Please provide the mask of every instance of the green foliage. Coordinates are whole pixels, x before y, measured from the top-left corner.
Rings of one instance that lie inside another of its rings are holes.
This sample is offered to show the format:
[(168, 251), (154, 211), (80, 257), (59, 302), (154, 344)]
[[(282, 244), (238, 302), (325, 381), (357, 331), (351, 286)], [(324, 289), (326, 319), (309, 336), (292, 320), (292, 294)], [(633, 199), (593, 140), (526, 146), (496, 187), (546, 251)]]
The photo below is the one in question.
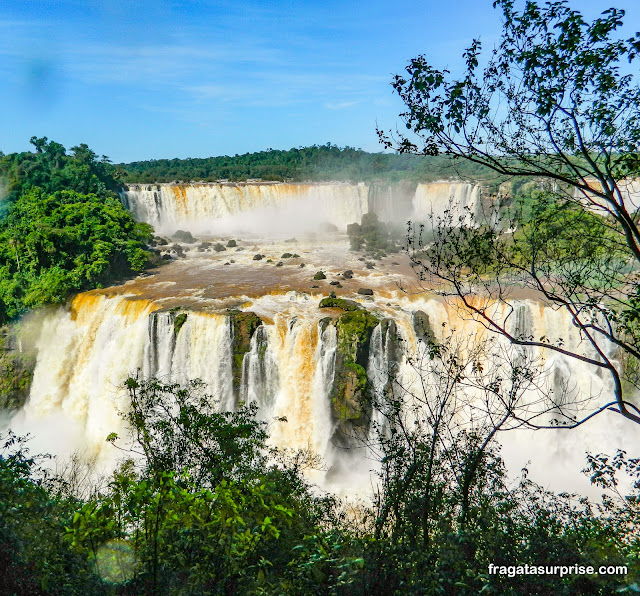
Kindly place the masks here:
[(188, 315), (187, 313), (181, 313), (176, 315), (173, 321), (174, 331), (174, 335), (177, 336), (187, 319)]
[(271, 150), (240, 155), (203, 158), (152, 160), (119, 165), (118, 170), (124, 183), (144, 183), (182, 181), (213, 181), (224, 179), (239, 181), (250, 179), (306, 181), (371, 181), (376, 180), (392, 182), (406, 179), (426, 182), (447, 178), (468, 178), (473, 179), (486, 178), (490, 170), (470, 164), (459, 164), (446, 157), (418, 157), (378, 153), (370, 153), (350, 147), (340, 148), (331, 144), (297, 148), (287, 150)]
[[(104, 545), (118, 544), (135, 554), (135, 561), (117, 566), (115, 576), (123, 578), (125, 593), (148, 594), (300, 594), (300, 586), (311, 585), (314, 593), (326, 593), (322, 585), (347, 585), (352, 575), (346, 537), (337, 526), (330, 532), (322, 528), (333, 510), (333, 500), (313, 497), (299, 471), (306, 457), (288, 458), (266, 446), (265, 424), (255, 420), (256, 406), (240, 406), (236, 412), (218, 412), (214, 398), (203, 393), (201, 383), (193, 382), (187, 387), (131, 379), (127, 381), (132, 408), (125, 416), (133, 435), (132, 453), (143, 454), (141, 469), (128, 459), (114, 475), (108, 492), (85, 504), (75, 514), (66, 538), (74, 551), (95, 562), (98, 572)], [(107, 440), (116, 445), (120, 439), (112, 433)]]
[(378, 318), (365, 309), (349, 309), (341, 315), (336, 322), (336, 328), (338, 336), (338, 352), (343, 355), (351, 361), (359, 363), (366, 367), (368, 358), (370, 337), (373, 330), (380, 322)]
[(238, 393), (242, 378), (242, 372), (244, 356), (251, 350), (251, 340), (257, 328), (262, 325), (262, 321), (259, 316), (252, 312), (245, 312), (235, 309), (227, 310), (231, 318), (233, 334), (233, 342), (232, 346), (233, 354), (232, 370), (235, 393)]
[[(197, 381), (183, 386), (131, 379), (126, 382), (133, 407), (125, 413), (130, 443), (111, 433), (106, 440), (135, 458), (123, 460), (107, 486), (84, 500), (67, 496), (71, 491), (48, 479), (17, 437), (8, 434), (0, 460), (0, 590), (6, 594), (167, 595), (327, 595), (498, 594), (613, 595), (637, 582), (640, 547), (635, 526), (638, 510), (637, 487), (629, 499), (617, 492), (621, 472), (637, 481), (640, 465), (620, 452), (612, 458), (599, 454), (589, 456), (587, 474), (608, 494), (597, 507), (572, 495), (554, 495), (533, 484), (524, 473), (519, 482), (507, 481), (497, 447), (482, 425), (469, 433), (452, 424), (465, 390), (459, 379), (472, 368), (444, 344), (430, 365), (448, 372), (429, 388), (430, 412), (415, 420), (409, 399), (391, 394), (379, 405), (386, 421), (374, 446), (381, 457), (380, 485), (371, 508), (360, 507), (346, 519), (333, 498), (316, 496), (300, 473), (315, 461), (309, 454), (280, 452), (266, 445), (266, 424), (255, 419), (256, 406), (241, 405), (236, 412), (222, 412)], [(504, 575), (488, 573), (489, 565), (627, 565), (628, 575)]]
[(326, 297), (321, 300), (319, 304), (319, 308), (337, 308), (341, 309), (345, 311), (351, 311), (362, 310), (362, 307), (356, 302), (351, 300), (334, 297)]
[(16, 410), (22, 407), (28, 399), (36, 357), (35, 349), (22, 346), (18, 350), (18, 338), (19, 329), (15, 326), (0, 327), (0, 410)]
[(621, 268), (628, 269), (627, 261), (628, 257), (624, 244), (603, 217), (587, 211), (571, 201), (561, 200), (552, 194), (539, 191), (534, 194), (535, 200), (528, 205), (528, 213), (520, 219), (521, 225), (514, 235), (512, 260), (530, 267), (532, 263), (540, 275), (550, 276), (552, 271), (560, 273), (567, 283), (573, 283), (576, 288), (615, 285), (616, 272)]
[(27, 308), (49, 303), (61, 303), (73, 292), (103, 286), (121, 278), (144, 269), (150, 260), (145, 244), (153, 238), (150, 225), (136, 223), (117, 198), (92, 194), (80, 194), (74, 191), (60, 191), (50, 194), (39, 188), (33, 188), (23, 194), (14, 202), (5, 218), (0, 221), (0, 298), (6, 319), (15, 318)]
[(145, 248), (152, 238), (152, 228), (146, 224), (137, 224), (120, 202), (116, 193), (120, 185), (114, 168), (104, 155), (101, 160), (84, 144), (72, 148), (69, 155), (63, 146), (46, 138), (32, 137), (35, 153), (28, 152), (0, 155), (0, 182), (7, 195), (2, 197), (0, 217), (0, 323), (17, 317), (28, 308), (50, 303), (61, 303), (73, 292), (100, 287), (142, 270), (151, 262), (153, 256)]
[(61, 144), (49, 140), (45, 137), (41, 138), (32, 137), (31, 142), (35, 148), (35, 153), (28, 152), (0, 155), (0, 181), (4, 181), (7, 187), (7, 202), (9, 206), (23, 194), (34, 188), (40, 188), (46, 194), (51, 194), (61, 190), (69, 190), (81, 194), (94, 194), (102, 198), (115, 197), (120, 184), (114, 167), (104, 155), (99, 161), (96, 154), (85, 144), (72, 147), (70, 155)]
[(368, 422), (367, 415), (369, 411), (369, 386), (367, 370), (370, 340), (373, 332), (380, 322), (378, 318), (365, 309), (353, 308), (353, 302), (330, 298), (329, 303), (324, 304), (346, 309), (335, 322), (337, 341), (334, 383), (329, 394), (333, 404), (333, 412), (339, 423), (338, 433), (347, 437), (353, 429), (346, 421), (362, 427)]
[(72, 500), (59, 497), (40, 466), (40, 459), (30, 456), (24, 444), (26, 439), (17, 437), (10, 432), (0, 437), (2, 448), (0, 455), (0, 569), (0, 594), (62, 595), (87, 594), (105, 594), (92, 571), (89, 562), (68, 548), (64, 538), (66, 529), (71, 523), (77, 503)]

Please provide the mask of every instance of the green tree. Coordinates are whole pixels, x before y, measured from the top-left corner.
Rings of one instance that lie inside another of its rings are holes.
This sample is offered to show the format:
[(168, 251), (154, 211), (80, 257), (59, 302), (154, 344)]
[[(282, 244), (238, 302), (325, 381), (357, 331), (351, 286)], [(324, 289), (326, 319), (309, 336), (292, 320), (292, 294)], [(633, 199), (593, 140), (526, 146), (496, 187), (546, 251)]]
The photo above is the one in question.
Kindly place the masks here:
[[(519, 11), (514, 0), (495, 0), (504, 17), (501, 43), (484, 59), (477, 39), (464, 53), (465, 70), (459, 78), (431, 66), (424, 55), (411, 60), (405, 76), (397, 75), (392, 85), (407, 107), (402, 116), (410, 133), (393, 138), (379, 132), (383, 142), (409, 154), (436, 155), (442, 153), (486, 167), (501, 176), (535, 179), (542, 193), (535, 198), (535, 213), (526, 221), (512, 210), (500, 224), (488, 225), (492, 218), (466, 227), (451, 211), (434, 224), (434, 242), (426, 246), (417, 230), (411, 241), (415, 263), (422, 278), (440, 280), (443, 291), (459, 298), (473, 318), (516, 344), (535, 347), (582, 360), (610, 377), (614, 392), (602, 402), (558, 409), (559, 424), (572, 428), (599, 412), (609, 409), (640, 423), (640, 412), (630, 396), (638, 386), (640, 300), (636, 274), (640, 263), (640, 234), (636, 209), (631, 198), (632, 180), (640, 171), (640, 91), (633, 67), (640, 56), (640, 33), (629, 39), (616, 39), (625, 11), (612, 8), (590, 23), (563, 0), (545, 3), (527, 1)], [(508, 305), (514, 288), (526, 286), (541, 302), (567, 312), (584, 341), (578, 350), (568, 350), (562, 343), (511, 332), (505, 320), (496, 317), (495, 302)], [(517, 226), (516, 234), (504, 233)]]
[(451, 160), (441, 157), (418, 157), (392, 154), (370, 153), (351, 147), (340, 148), (329, 143), (325, 145), (278, 150), (272, 149), (260, 152), (231, 156), (179, 159), (165, 159), (119, 164), (115, 169), (119, 174), (119, 178), (128, 183), (148, 183), (201, 180), (214, 181), (218, 179), (245, 180), (249, 178), (260, 178), (264, 180), (327, 181), (373, 181), (394, 182), (400, 180), (430, 181), (462, 175), (476, 179), (489, 170), (474, 165), (453, 167)]
[(54, 141), (49, 141), (46, 137), (38, 138), (34, 136), (30, 139), (35, 148), (35, 153), (26, 152), (0, 155), (0, 180), (6, 185), (7, 201), (3, 201), (0, 217), (20, 195), (37, 186), (48, 193), (66, 190), (75, 191), (82, 194), (94, 193), (101, 197), (109, 197), (116, 198), (119, 185), (116, 168), (110, 164), (108, 158), (97, 159), (97, 155), (84, 144), (72, 148), (72, 154), (68, 155), (64, 146)]
[(73, 191), (61, 191), (51, 194), (34, 187), (18, 198), (4, 219), (0, 220), (0, 296), (6, 318), (15, 318), (27, 308), (49, 303), (62, 303), (71, 292), (100, 287), (144, 269), (150, 261), (151, 255), (145, 248), (152, 236), (152, 228), (147, 224), (136, 223), (117, 198), (88, 194), (84, 195)]
[(358, 568), (357, 558), (344, 548), (348, 535), (334, 522), (335, 499), (313, 496), (300, 471), (309, 458), (303, 454), (284, 456), (266, 445), (265, 423), (255, 420), (256, 407), (240, 405), (236, 412), (220, 412), (214, 397), (204, 394), (202, 383), (192, 382), (187, 386), (169, 385), (153, 380), (128, 379), (127, 384), (132, 407), (125, 415), (132, 438), (128, 445), (113, 434), (107, 438), (132, 456), (115, 474), (109, 491), (86, 503), (75, 516), (68, 537), (77, 552), (95, 561), (96, 567), (110, 574), (104, 552), (118, 543), (136, 557), (128, 564), (115, 569), (130, 594), (300, 594), (307, 588), (311, 593), (331, 594), (336, 586), (349, 584)]

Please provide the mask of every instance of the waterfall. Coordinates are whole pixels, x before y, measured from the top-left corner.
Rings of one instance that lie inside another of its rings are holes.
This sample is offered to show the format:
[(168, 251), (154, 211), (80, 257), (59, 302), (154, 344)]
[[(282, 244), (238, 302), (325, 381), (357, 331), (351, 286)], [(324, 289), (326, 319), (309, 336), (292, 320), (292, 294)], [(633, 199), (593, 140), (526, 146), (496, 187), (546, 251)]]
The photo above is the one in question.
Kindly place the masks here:
[(369, 188), (369, 210), (376, 213), (380, 221), (391, 222), (398, 224), (405, 224), (407, 220), (411, 218), (412, 205), (416, 190), (416, 184), (405, 181), (393, 184), (372, 184)]
[(434, 182), (417, 186), (413, 200), (413, 210), (410, 219), (420, 221), (428, 221), (432, 217), (434, 226), (440, 220), (444, 220), (445, 225), (457, 226), (462, 222), (469, 226), (475, 220), (483, 215), (477, 211), (481, 210), (481, 202), (479, 201), (480, 187), (468, 183), (454, 182)]
[(24, 412), (27, 421), (59, 412), (85, 429), (85, 443), (90, 450), (101, 451), (107, 433), (120, 431), (122, 424), (119, 412), (126, 408), (126, 395), (120, 390), (124, 379), (142, 366), (149, 330), (148, 317), (156, 307), (148, 301), (119, 298), (108, 298), (91, 292), (78, 295), (73, 301), (69, 310), (60, 308), (45, 319), (37, 344), (38, 356), (29, 399)]
[(399, 331), (394, 320), (385, 319), (373, 331), (370, 344), (367, 371), (367, 376), (373, 397), (374, 406), (372, 410), (369, 428), (369, 441), (375, 441), (378, 432), (385, 432), (386, 420), (384, 412), (388, 400), (397, 398), (399, 393), (395, 384), (400, 380), (401, 365), (405, 355), (399, 346)]
[(278, 362), (269, 342), (269, 331), (266, 325), (260, 325), (251, 339), (250, 352), (245, 355), (243, 360), (242, 387), (241, 398), (247, 403), (257, 403), (259, 410), (259, 417), (266, 419), (273, 415), (274, 401), (279, 389), (280, 383), (278, 372)]
[(149, 340), (145, 346), (142, 368), (142, 374), (146, 377), (155, 377), (160, 380), (165, 379), (170, 380), (171, 376), (171, 365), (174, 353), (175, 346), (174, 313), (170, 312), (154, 312), (150, 314), (148, 321), (148, 334)]
[(312, 387), (314, 398), (313, 416), (315, 421), (313, 443), (319, 447), (318, 453), (330, 464), (332, 460), (332, 449), (327, 439), (333, 435), (334, 429), (334, 423), (331, 411), (331, 404), (329, 398), (334, 381), (336, 352), (337, 348), (337, 334), (334, 325), (328, 325), (323, 329), (319, 321), (317, 333), (319, 338), (314, 358), (317, 363), (315, 374), (313, 378)]
[(284, 183), (244, 184), (177, 184), (131, 185), (121, 193), (121, 199), (137, 220), (149, 223), (160, 233), (172, 233), (179, 228), (188, 229), (194, 233), (214, 233), (220, 231), (230, 232), (234, 229), (249, 230), (256, 233), (279, 233), (314, 230), (322, 223), (330, 223), (344, 230), (348, 224), (360, 221), (363, 214), (369, 212), (368, 187), (364, 185), (342, 184), (288, 184)]
[(482, 218), (479, 186), (457, 182), (436, 182), (414, 186), (407, 183), (372, 185), (339, 183), (298, 184), (276, 183), (225, 183), (129, 185), (121, 194), (121, 200), (138, 221), (150, 223), (159, 233), (170, 234), (180, 228), (201, 234), (248, 232), (260, 234), (291, 235), (296, 232), (316, 231), (322, 223), (331, 223), (344, 232), (348, 224), (361, 221), (362, 215), (370, 211), (376, 213), (380, 220), (403, 224), (409, 219), (426, 221), (433, 212), (434, 218), (443, 217), (445, 210), (454, 208), (454, 225), (458, 224), (458, 217), (467, 213)]
[(272, 436), (274, 443), (284, 448), (308, 448), (316, 451), (325, 447), (316, 443), (317, 435), (314, 431), (315, 422), (313, 401), (316, 396), (312, 381), (316, 373), (317, 363), (315, 358), (319, 336), (316, 322), (305, 318), (286, 316), (278, 312), (274, 322), (274, 351), (278, 364), (280, 385), (274, 401), (274, 416), (287, 419), (274, 426)]
[(321, 455), (326, 455), (333, 424), (329, 394), (333, 377), (337, 342), (335, 326), (330, 325), (320, 330), (317, 317), (276, 315), (275, 321), (258, 326), (250, 340), (250, 347), (242, 359), (241, 380), (237, 396), (234, 388), (233, 373), (234, 364), (232, 315), (188, 311), (180, 314), (185, 318), (176, 326), (177, 312), (161, 310), (156, 304), (126, 296), (106, 296), (91, 292), (77, 296), (69, 309), (59, 308), (47, 317), (41, 327), (37, 359), (31, 393), (23, 414), (30, 420), (45, 418), (52, 413), (61, 412), (81, 428), (85, 444), (93, 451), (102, 452), (106, 435), (112, 432), (122, 432), (121, 412), (127, 408), (127, 397), (121, 386), (127, 376), (140, 372), (144, 377), (157, 376), (162, 382), (183, 384), (192, 379), (201, 379), (221, 410), (235, 409), (238, 399), (259, 404), (259, 417), (270, 422), (274, 417), (287, 419), (273, 424), (273, 441), (281, 447), (307, 448)]
[[(333, 473), (330, 481), (349, 476), (367, 485), (368, 464), (362, 450), (336, 450), (331, 442), (337, 422), (330, 395), (334, 381), (338, 340), (336, 325), (308, 301), (292, 302), (289, 295), (270, 296), (266, 303), (273, 319), (266, 314), (247, 341), (239, 370), (234, 349), (234, 314), (166, 310), (152, 302), (123, 294), (108, 296), (95, 291), (78, 295), (69, 307), (51, 311), (41, 323), (36, 366), (29, 401), (20, 415), (27, 429), (57, 426), (60, 416), (74, 423), (88, 449), (103, 456), (108, 450), (104, 438), (111, 432), (123, 433), (121, 414), (127, 407), (127, 394), (122, 389), (122, 381), (139, 370), (144, 376), (157, 375), (162, 381), (183, 383), (199, 377), (222, 410), (236, 407), (239, 400), (258, 403), (259, 417), (268, 422), (272, 443), (282, 448), (307, 449), (321, 456)], [(432, 337), (436, 342), (455, 341), (465, 350), (466, 342), (495, 337), (472, 321), (461, 317), (454, 304), (435, 299), (396, 297), (397, 308), (386, 307), (382, 301), (366, 306), (387, 315), (372, 332), (367, 359), (367, 378), (373, 394), (383, 403), (386, 398), (427, 400), (438, 387), (437, 360), (430, 360), (422, 339)], [(611, 414), (604, 425), (591, 422), (576, 430), (530, 433), (520, 430), (501, 435), (505, 458), (513, 470), (527, 463), (533, 444), (536, 452), (535, 464), (543, 475), (559, 469), (555, 482), (562, 487), (567, 474), (575, 480), (586, 449), (609, 451), (624, 432), (623, 421)], [(560, 342), (570, 350), (592, 356), (594, 351), (571, 324), (569, 314), (523, 299), (496, 311), (496, 316), (506, 317), (511, 332)], [(611, 380), (581, 361), (560, 354), (527, 347), (528, 353), (540, 359), (545, 372), (540, 385), (559, 394), (569, 388), (568, 402), (593, 397), (589, 407), (610, 397)], [(375, 438), (375, 425), (384, 429), (384, 417), (374, 409), (368, 439)], [(638, 443), (626, 434), (625, 443), (631, 453)], [(421, 353), (426, 369), (409, 362), (410, 356), (419, 361)], [(496, 345), (508, 349), (508, 344), (499, 337)], [(260, 315), (259, 300), (252, 308)], [(534, 392), (524, 398), (536, 402)]]

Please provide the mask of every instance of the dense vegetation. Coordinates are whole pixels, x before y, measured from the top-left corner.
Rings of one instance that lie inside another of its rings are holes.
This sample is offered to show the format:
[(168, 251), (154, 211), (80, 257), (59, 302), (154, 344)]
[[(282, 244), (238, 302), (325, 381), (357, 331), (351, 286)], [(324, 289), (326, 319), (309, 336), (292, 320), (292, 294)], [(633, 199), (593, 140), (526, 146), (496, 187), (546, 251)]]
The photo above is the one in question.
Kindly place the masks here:
[(50, 141), (45, 137), (40, 138), (32, 137), (30, 141), (36, 151), (7, 154), (0, 153), (0, 179), (3, 203), (12, 204), (23, 194), (36, 187), (48, 194), (64, 190), (74, 191), (81, 194), (94, 194), (101, 198), (114, 197), (120, 186), (115, 169), (105, 155), (99, 160), (97, 155), (84, 143), (74, 147), (68, 153), (63, 145), (54, 141)]
[[(198, 382), (186, 387), (129, 379), (127, 384), (133, 408), (125, 415), (133, 443), (112, 434), (106, 439), (122, 450), (125, 458), (108, 482), (101, 483), (71, 465), (56, 476), (44, 474), (18, 438), (8, 434), (0, 460), (0, 592), (4, 594), (66, 594), (333, 595), (492, 594), (583, 595), (631, 592), (638, 571), (639, 543), (632, 522), (637, 513), (637, 495), (627, 502), (612, 491), (599, 508), (569, 495), (550, 494), (523, 477), (519, 483), (509, 485), (495, 444), (481, 445), (479, 434), (439, 430), (422, 423), (410, 431), (381, 433), (378, 443), (382, 456), (379, 490), (374, 504), (347, 507), (336, 499), (315, 492), (302, 475), (303, 469), (320, 465), (312, 454), (283, 452), (266, 447), (266, 424), (254, 420), (255, 406), (242, 406), (235, 412), (217, 412), (215, 400), (203, 394)], [(544, 574), (489, 573), (489, 566), (542, 565), (624, 566), (628, 572)], [(638, 477), (638, 461), (592, 457), (588, 470), (603, 488), (615, 488), (614, 477), (621, 470)]]
[(489, 169), (462, 162), (456, 162), (444, 157), (420, 157), (368, 152), (350, 147), (340, 148), (334, 145), (327, 145), (296, 148), (288, 150), (270, 150), (242, 155), (184, 159), (163, 159), (119, 164), (118, 169), (123, 182), (131, 183), (140, 182), (144, 183), (182, 181), (214, 181), (220, 179), (239, 181), (250, 179), (306, 181), (362, 181), (381, 180), (385, 181), (412, 180), (426, 182), (444, 178), (494, 178)]
[(74, 147), (69, 155), (61, 144), (33, 137), (34, 151), (0, 156), (0, 179), (5, 184), (5, 197), (0, 225), (0, 323), (13, 319), (29, 308), (44, 304), (62, 302), (73, 292), (104, 286), (133, 273), (141, 271), (149, 264), (151, 255), (145, 248), (152, 237), (152, 228), (146, 224), (136, 223), (121, 203), (115, 192), (119, 185), (113, 170), (104, 157), (100, 162), (86, 145)]

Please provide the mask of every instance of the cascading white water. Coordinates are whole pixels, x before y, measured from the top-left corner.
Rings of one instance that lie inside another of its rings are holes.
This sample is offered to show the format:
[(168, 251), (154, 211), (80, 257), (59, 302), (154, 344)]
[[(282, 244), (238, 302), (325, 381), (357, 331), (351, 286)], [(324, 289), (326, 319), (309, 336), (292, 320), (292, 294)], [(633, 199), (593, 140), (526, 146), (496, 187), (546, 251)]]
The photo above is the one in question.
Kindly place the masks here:
[[(245, 232), (281, 235), (317, 230), (320, 223), (330, 223), (344, 231), (347, 225), (361, 221), (362, 215), (370, 211), (375, 212), (380, 220), (403, 224), (407, 219), (426, 220), (432, 212), (435, 217), (442, 217), (445, 209), (450, 209), (452, 204), (467, 208), (476, 216), (480, 206), (480, 187), (468, 183), (450, 182), (438, 182), (418, 185), (413, 193), (406, 185), (387, 185), (379, 187), (374, 185), (338, 183), (312, 184), (259, 183), (157, 184), (149, 185), (133, 184), (121, 193), (122, 200), (137, 220), (151, 223), (158, 233), (170, 234), (180, 228), (203, 234)], [(457, 225), (457, 216), (465, 212), (456, 213), (454, 224)]]
[(279, 390), (280, 382), (277, 361), (269, 340), (269, 331), (266, 325), (261, 325), (256, 330), (251, 340), (250, 351), (243, 358), (242, 391), (241, 397), (247, 404), (255, 403), (259, 406), (258, 414), (261, 419), (267, 419), (273, 416), (274, 400)]
[[(401, 371), (406, 356), (411, 354), (412, 350), (405, 347), (401, 348), (402, 343), (408, 340), (393, 321), (386, 320), (375, 328), (371, 336), (367, 372), (367, 377), (370, 383), (374, 402), (379, 401), (381, 406), (389, 399), (398, 397), (398, 387), (404, 385), (405, 380)], [(369, 440), (374, 443), (378, 433), (384, 433), (387, 421), (383, 411), (385, 407), (373, 407), (371, 414), (371, 421), (369, 427)]]
[(175, 346), (175, 342), (176, 336), (174, 328), (174, 315), (170, 312), (154, 312), (149, 316), (148, 331), (149, 340), (145, 347), (144, 356), (142, 366), (142, 373), (145, 378), (149, 378), (154, 377), (160, 380), (170, 377)]
[(137, 220), (149, 223), (160, 233), (171, 233), (179, 228), (188, 229), (194, 233), (218, 233), (222, 230), (230, 234), (235, 228), (263, 234), (317, 230), (319, 224), (330, 223), (344, 230), (349, 223), (360, 222), (362, 215), (369, 210), (368, 187), (364, 185), (342, 184), (290, 184), (280, 183), (258, 184), (175, 184), (131, 185), (120, 195)]
[[(370, 344), (369, 361), (367, 369), (367, 376), (372, 386), (372, 390), (375, 396), (381, 396), (377, 399), (383, 399), (384, 391), (389, 379), (387, 371), (388, 364), (385, 352), (384, 340), (382, 330), (382, 325), (379, 324), (374, 330), (371, 337)], [(373, 408), (371, 415), (371, 420), (369, 428), (369, 439), (375, 441), (377, 432), (384, 432), (385, 424), (385, 418), (381, 408)]]
[(37, 345), (38, 355), (29, 400), (24, 410), (26, 428), (41, 418), (59, 413), (83, 429), (83, 443), (90, 450), (99, 452), (104, 447), (104, 440), (108, 433), (118, 431), (123, 423), (118, 413), (127, 407), (126, 395), (121, 391), (123, 380), (142, 366), (145, 350), (148, 344), (148, 315), (157, 307), (145, 300), (110, 299), (104, 296), (88, 293), (77, 296), (69, 310), (61, 308), (45, 318)]
[(417, 221), (425, 221), (432, 219), (434, 224), (441, 220), (445, 220), (454, 226), (459, 225), (460, 221), (468, 225), (475, 221), (482, 220), (482, 214), (477, 212), (481, 206), (479, 201), (480, 187), (471, 184), (455, 182), (435, 182), (433, 183), (418, 184), (413, 200), (413, 208), (411, 219)]
[(61, 411), (82, 429), (84, 443), (95, 452), (102, 451), (106, 434), (123, 431), (119, 413), (128, 407), (121, 383), (139, 370), (145, 377), (154, 376), (167, 383), (184, 383), (192, 379), (201, 379), (206, 385), (207, 391), (218, 400), (220, 409), (234, 409), (237, 398), (258, 402), (261, 418), (286, 417), (287, 421), (275, 425), (273, 432), (275, 442), (282, 447), (308, 448), (324, 456), (332, 426), (329, 398), (336, 345), (335, 328), (330, 326), (320, 333), (317, 319), (278, 316), (273, 324), (261, 324), (251, 339), (250, 351), (245, 354), (242, 366), (243, 371), (239, 396), (234, 395), (232, 371), (232, 349), (233, 333), (230, 315), (189, 312), (178, 330), (174, 312), (160, 311), (151, 303), (122, 296), (108, 297), (88, 293), (76, 298), (70, 310), (59, 309), (45, 320), (38, 345), (38, 357), (30, 398), (23, 414), (30, 421)]
[(314, 433), (313, 442), (320, 456), (330, 465), (333, 454), (328, 438), (333, 435), (335, 425), (331, 413), (331, 405), (329, 397), (333, 386), (337, 345), (337, 333), (334, 325), (328, 325), (323, 329), (318, 322), (318, 341), (314, 358), (317, 364), (312, 384), (313, 394), (315, 398), (313, 402)]
[[(61, 308), (47, 316), (41, 328), (36, 369), (29, 401), (21, 415), (29, 425), (58, 413), (74, 421), (83, 436), (81, 441), (95, 452), (104, 452), (105, 438), (110, 432), (122, 432), (122, 421), (118, 413), (127, 407), (126, 394), (120, 389), (125, 378), (138, 370), (171, 383), (200, 378), (207, 384), (207, 390), (219, 400), (220, 409), (233, 407), (238, 399), (257, 402), (261, 418), (269, 421), (272, 441), (281, 447), (308, 448), (323, 457), (329, 467), (336, 457), (331, 441), (336, 422), (330, 399), (338, 340), (335, 325), (319, 323), (325, 312), (302, 302), (298, 305), (286, 296), (271, 296), (271, 303), (281, 299), (283, 311), (258, 327), (244, 356), (239, 394), (234, 396), (231, 316), (190, 311), (180, 327), (175, 327), (175, 313), (164, 311), (152, 302), (123, 296), (108, 297), (97, 293), (79, 294), (68, 310)], [(368, 306), (390, 318), (374, 329), (370, 343), (367, 374), (376, 396), (389, 391), (390, 372), (406, 391), (427, 400), (419, 370), (407, 360), (419, 346), (411, 315), (418, 309), (428, 314), (437, 341), (444, 341), (451, 332), (454, 337), (483, 339), (476, 323), (459, 318), (457, 310), (442, 301), (400, 298), (392, 312), (380, 302)], [(536, 467), (560, 469), (556, 479), (561, 487), (569, 470), (580, 469), (585, 449), (612, 449), (611, 427), (623, 433), (620, 418), (615, 416), (604, 425), (590, 423), (572, 432), (548, 431), (531, 435), (521, 432), (504, 435), (505, 459), (518, 467), (530, 453), (527, 441), (535, 442)], [(510, 330), (537, 337), (546, 336), (552, 343), (562, 338), (567, 348), (591, 355), (591, 349), (571, 327), (568, 315), (526, 300), (514, 303)], [(611, 383), (583, 362), (553, 353), (546, 356), (547, 384), (558, 392), (568, 384), (575, 397), (590, 395), (606, 399)], [(369, 465), (355, 452), (349, 465), (369, 469)], [(628, 449), (639, 442), (625, 438)], [(374, 412), (374, 420), (382, 426), (384, 420)], [(343, 470), (346, 455), (339, 454)]]

